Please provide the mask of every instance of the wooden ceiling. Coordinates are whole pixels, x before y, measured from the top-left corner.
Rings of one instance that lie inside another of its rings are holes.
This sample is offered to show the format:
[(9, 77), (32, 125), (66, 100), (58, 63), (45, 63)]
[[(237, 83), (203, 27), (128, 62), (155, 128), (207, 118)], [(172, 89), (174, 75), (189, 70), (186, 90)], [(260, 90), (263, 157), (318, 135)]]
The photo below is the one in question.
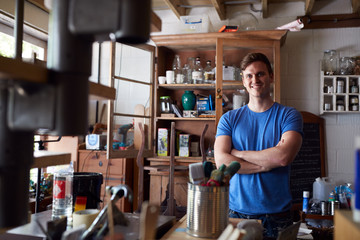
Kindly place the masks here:
[[(268, 5), (272, 3), (298, 2), (300, 1), (305, 3), (305, 15), (311, 15), (311, 13), (315, 0), (152, 0), (152, 6), (153, 10), (171, 9), (178, 18), (181, 16), (187, 15), (187, 9), (198, 7), (214, 7), (218, 15), (221, 20), (227, 20), (226, 9), (227, 6), (236, 5), (242, 5), (257, 4), (262, 3), (262, 17), (267, 19), (268, 15)], [(354, 13), (360, 13), (360, 0), (346, 0), (351, 2)]]
[[(314, 4), (317, 0), (152, 0), (151, 28), (151, 32), (160, 32), (162, 23), (160, 18), (153, 12), (157, 10), (170, 10), (179, 18), (181, 16), (185, 16), (189, 14), (189, 9), (199, 7), (214, 7), (218, 15), (221, 20), (227, 20), (227, 16), (226, 9), (233, 6), (256, 4), (262, 4), (262, 17), (267, 18), (269, 14), (268, 9), (268, 5), (275, 3), (298, 2), (304, 2), (305, 16), (312, 19), (317, 16), (312, 16), (312, 11)], [(352, 5), (352, 14), (334, 15), (325, 16), (328, 22), (333, 22), (338, 19), (352, 19), (356, 18), (356, 22), (343, 21), (343, 25), (335, 24), (329, 24), (318, 26), (315, 28), (334, 27), (360, 26), (360, 0), (342, 0), (345, 1), (350, 1)], [(44, 0), (25, 0), (47, 11), (49, 10), (44, 7)], [(318, 0), (320, 1), (331, 1), (329, 0)], [(312, 28), (306, 25), (305, 28)], [(319, 20), (324, 22), (324, 19)]]

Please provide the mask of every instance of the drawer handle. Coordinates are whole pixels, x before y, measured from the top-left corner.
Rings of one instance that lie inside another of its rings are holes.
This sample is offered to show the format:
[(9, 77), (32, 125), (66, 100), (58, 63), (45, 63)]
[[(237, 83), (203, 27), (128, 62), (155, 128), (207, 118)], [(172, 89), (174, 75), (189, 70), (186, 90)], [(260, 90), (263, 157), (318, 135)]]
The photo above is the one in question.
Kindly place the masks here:
[(103, 165), (103, 163), (100, 159), (99, 164), (99, 166), (102, 167)]

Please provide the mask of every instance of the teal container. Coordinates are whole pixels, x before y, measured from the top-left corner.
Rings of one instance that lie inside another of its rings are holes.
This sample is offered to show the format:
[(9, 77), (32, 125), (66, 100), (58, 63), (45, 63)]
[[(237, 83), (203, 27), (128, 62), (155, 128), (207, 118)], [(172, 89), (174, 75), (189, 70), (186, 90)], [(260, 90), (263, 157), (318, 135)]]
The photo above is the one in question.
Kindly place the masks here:
[(195, 106), (196, 102), (196, 95), (192, 92), (194, 91), (185, 91), (185, 92), (182, 96), (182, 105), (184, 110), (193, 110)]

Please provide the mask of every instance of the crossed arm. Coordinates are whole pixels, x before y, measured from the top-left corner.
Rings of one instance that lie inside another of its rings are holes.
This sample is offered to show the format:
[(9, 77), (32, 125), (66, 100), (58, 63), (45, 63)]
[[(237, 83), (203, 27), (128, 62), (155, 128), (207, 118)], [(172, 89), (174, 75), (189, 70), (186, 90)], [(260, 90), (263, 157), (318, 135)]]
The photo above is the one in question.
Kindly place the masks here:
[(218, 136), (216, 139), (214, 148), (215, 154), (215, 160), (217, 167), (221, 166), (223, 164), (228, 165), (233, 161), (237, 161), (242, 165), (238, 173), (243, 174), (248, 174), (260, 172), (265, 172), (277, 167), (285, 166), (291, 163), (300, 149), (302, 142), (302, 138), (301, 134), (295, 131), (288, 131), (283, 134), (279, 143), (274, 147), (266, 149), (259, 151), (239, 151), (235, 149), (231, 149), (232, 147), (231, 136)]

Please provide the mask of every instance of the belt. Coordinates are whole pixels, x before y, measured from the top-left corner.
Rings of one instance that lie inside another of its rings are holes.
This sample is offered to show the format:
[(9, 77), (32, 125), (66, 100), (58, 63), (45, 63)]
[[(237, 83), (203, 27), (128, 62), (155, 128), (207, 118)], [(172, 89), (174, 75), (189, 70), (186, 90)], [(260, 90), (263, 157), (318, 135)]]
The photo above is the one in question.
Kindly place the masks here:
[(291, 215), (290, 209), (289, 211), (282, 212), (278, 213), (266, 214), (264, 215), (279, 217), (285, 217)]

